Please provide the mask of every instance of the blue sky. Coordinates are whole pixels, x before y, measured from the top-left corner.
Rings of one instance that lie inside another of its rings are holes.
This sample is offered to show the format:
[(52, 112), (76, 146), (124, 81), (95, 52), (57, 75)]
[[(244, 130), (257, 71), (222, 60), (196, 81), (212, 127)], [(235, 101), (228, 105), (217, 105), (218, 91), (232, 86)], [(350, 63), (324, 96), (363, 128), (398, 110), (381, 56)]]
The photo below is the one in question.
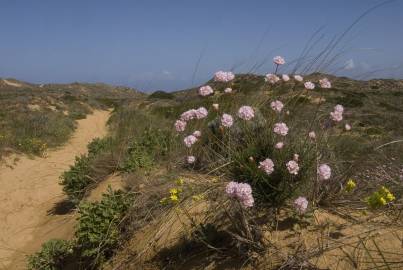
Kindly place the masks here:
[[(129, 1), (77, 0), (62, 1), (52, 0), (0, 0), (0, 77), (11, 77), (35, 83), (58, 82), (102, 82), (131, 86), (145, 91), (181, 89), (199, 84), (209, 79), (216, 70), (235, 68), (234, 72), (248, 72), (256, 62), (261, 62), (261, 66), (253, 72), (264, 73), (272, 71), (271, 57), (282, 54), (289, 63), (298, 58), (310, 37), (322, 26), (317, 38), (323, 36), (308, 56), (315, 56), (336, 35), (341, 33), (359, 16), (366, 10), (383, 1), (367, 0), (328, 0), (280, 1), (260, 0), (238, 1), (148, 0), (144, 1), (136, 0)], [(359, 78), (382, 77), (403, 78), (403, 0), (396, 0), (379, 7), (362, 19), (342, 41), (333, 52), (342, 53), (328, 70)], [(291, 72), (293, 65), (284, 66), (283, 72)]]

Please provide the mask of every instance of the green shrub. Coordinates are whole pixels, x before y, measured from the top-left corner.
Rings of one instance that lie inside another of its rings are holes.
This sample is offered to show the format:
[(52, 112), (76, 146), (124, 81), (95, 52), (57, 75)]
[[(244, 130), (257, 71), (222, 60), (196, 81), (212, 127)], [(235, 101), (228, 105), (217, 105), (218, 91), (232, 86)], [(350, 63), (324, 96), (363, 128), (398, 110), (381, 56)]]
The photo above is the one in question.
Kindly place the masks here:
[(170, 93), (163, 91), (156, 91), (152, 93), (149, 97), (149, 99), (173, 99), (176, 97), (171, 93)]
[(110, 257), (115, 249), (117, 248), (121, 236), (119, 226), (127, 210), (132, 203), (132, 195), (119, 191), (114, 191), (109, 187), (108, 193), (104, 194), (102, 200), (99, 202), (85, 202), (79, 205), (79, 211), (78, 226), (75, 234), (79, 253), (83, 258), (91, 260), (94, 265), (98, 265), (106, 258)]
[(91, 141), (87, 146), (88, 150), (88, 155), (91, 156), (95, 156), (100, 153), (105, 151), (108, 149), (110, 149), (112, 142), (112, 138), (110, 137), (106, 137), (104, 138), (96, 138)]
[(69, 241), (63, 240), (49, 240), (43, 244), (40, 251), (28, 257), (28, 263), (27, 268), (30, 270), (55, 270), (64, 269), (65, 264), (71, 257), (73, 253), (73, 243)]
[(62, 174), (60, 184), (63, 185), (63, 190), (68, 196), (70, 201), (76, 204), (81, 200), (84, 195), (86, 187), (88, 187), (92, 181), (90, 177), (90, 165), (91, 157), (84, 155), (80, 155), (82, 156), (76, 157), (74, 166), (70, 166), (70, 169)]

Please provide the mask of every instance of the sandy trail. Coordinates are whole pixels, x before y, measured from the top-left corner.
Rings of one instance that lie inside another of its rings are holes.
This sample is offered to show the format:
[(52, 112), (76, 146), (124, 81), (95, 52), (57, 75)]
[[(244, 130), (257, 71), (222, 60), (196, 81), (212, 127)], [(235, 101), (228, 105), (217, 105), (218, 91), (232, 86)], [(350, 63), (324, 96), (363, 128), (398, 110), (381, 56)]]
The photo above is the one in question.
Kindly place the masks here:
[(109, 111), (96, 111), (85, 119), (78, 121), (78, 126), (73, 136), (65, 146), (49, 152), (47, 157), (31, 159), (23, 156), (13, 168), (0, 164), (0, 269), (25, 269), (25, 256), (40, 249), (41, 244), (52, 238), (67, 239), (72, 237), (75, 220), (74, 213), (61, 215), (55, 214), (49, 214), (58, 202), (64, 201), (65, 197), (59, 184), (59, 176), (74, 163), (75, 156), (86, 152), (86, 146), (94, 137), (103, 137), (106, 133), (106, 123), (109, 117)]

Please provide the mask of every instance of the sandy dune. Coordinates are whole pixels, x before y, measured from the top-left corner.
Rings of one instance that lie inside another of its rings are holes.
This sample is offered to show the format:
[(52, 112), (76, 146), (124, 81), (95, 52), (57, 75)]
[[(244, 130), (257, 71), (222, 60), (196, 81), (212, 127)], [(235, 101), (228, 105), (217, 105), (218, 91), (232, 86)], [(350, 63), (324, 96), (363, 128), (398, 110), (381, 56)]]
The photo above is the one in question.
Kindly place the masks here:
[(103, 137), (106, 133), (106, 122), (109, 116), (109, 111), (96, 111), (85, 119), (78, 121), (78, 126), (74, 135), (66, 145), (60, 148), (49, 152), (46, 158), (29, 159), (23, 155), (13, 168), (1, 164), (0, 171), (0, 269), (25, 269), (25, 255), (37, 251), (44, 242), (52, 238), (68, 239), (72, 236), (75, 218), (73, 214), (49, 214), (57, 203), (66, 199), (59, 184), (59, 177), (74, 161), (75, 156), (86, 152), (86, 146), (94, 137)]

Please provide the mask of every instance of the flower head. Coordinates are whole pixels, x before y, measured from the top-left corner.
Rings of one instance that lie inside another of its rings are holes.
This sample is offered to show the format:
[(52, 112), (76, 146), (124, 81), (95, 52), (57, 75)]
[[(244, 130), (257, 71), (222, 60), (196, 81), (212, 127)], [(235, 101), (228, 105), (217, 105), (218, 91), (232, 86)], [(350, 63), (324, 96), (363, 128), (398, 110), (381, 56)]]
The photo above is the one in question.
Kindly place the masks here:
[(219, 110), (219, 104), (215, 103), (211, 105), (213, 106), (212, 107), (217, 111)]
[(228, 128), (232, 126), (233, 124), (233, 117), (231, 115), (224, 113), (221, 118), (221, 125)]
[(186, 158), (186, 162), (189, 164), (191, 164), (195, 163), (196, 159), (194, 156), (187, 156)]
[(297, 81), (302, 82), (303, 81), (303, 77), (299, 75), (294, 75), (294, 79)]
[(308, 134), (309, 138), (313, 140), (316, 139), (316, 133), (314, 131), (310, 131)]
[(225, 88), (224, 91), (224, 93), (231, 93), (232, 92), (232, 88)]
[(227, 184), (226, 189), (226, 193), (231, 197), (238, 199), (245, 208), (254, 206), (254, 199), (252, 195), (252, 190), (250, 185), (246, 183), (243, 183), (231, 182)]
[(287, 169), (288, 170), (290, 174), (297, 175), (300, 168), (299, 167), (298, 163), (296, 161), (292, 160), (290, 161), (288, 161), (286, 165)]
[(293, 160), (297, 162), (299, 161), (299, 154), (296, 154), (296, 152), (293, 156)]
[(274, 130), (273, 128), (274, 133), (275, 133), (282, 136), (286, 136), (288, 133), (289, 128), (288, 128), (286, 124), (281, 122), (282, 123), (276, 123), (274, 126)]
[(181, 120), (176, 120), (175, 124), (174, 125), (177, 132), (183, 132), (185, 130), (187, 123), (185, 121)]
[(308, 206), (308, 200), (304, 197), (298, 197), (294, 202), (294, 206), (296, 211), (300, 214), (304, 214), (305, 213)]
[(331, 112), (330, 115), (332, 120), (336, 122), (338, 122), (342, 121), (343, 117), (343, 113), (338, 111), (333, 111), (335, 112)]
[(272, 102), (271, 103), (270, 105), (273, 110), (277, 112), (281, 112), (281, 110), (282, 110), (284, 106), (282, 102), (277, 100)]
[(313, 83), (309, 81), (308, 81), (304, 83), (305, 88), (309, 90), (311, 90), (315, 88), (315, 87), (314, 83)]
[(351, 125), (347, 123), (346, 125), (345, 123), (345, 129), (346, 131), (350, 131), (351, 129)]
[(282, 80), (286, 82), (290, 80), (290, 78), (287, 74), (283, 74), (282, 76)]
[(337, 112), (343, 113), (344, 111), (344, 107), (342, 105), (338, 104), (334, 107), (334, 111)]
[(203, 107), (201, 107), (196, 110), (195, 111), (195, 115), (197, 119), (201, 119), (207, 117), (208, 113), (207, 109)]
[(248, 106), (242, 106), (238, 111), (238, 117), (239, 117), (244, 120), (251, 120), (255, 115), (254, 116), (254, 111), (252, 107)]
[(195, 109), (191, 109), (191, 110), (186, 111), (181, 114), (180, 119), (180, 120), (184, 121), (188, 121), (195, 118), (196, 116), (196, 111)]
[(350, 178), (346, 184), (345, 189), (347, 192), (351, 192), (356, 186), (356, 182), (355, 184), (354, 180), (351, 179)]
[(215, 73), (214, 77), (214, 81), (219, 82), (228, 82), (234, 79), (235, 77), (235, 75), (231, 72), (229, 72), (219, 71)]
[(326, 164), (322, 164), (318, 167), (317, 172), (318, 175), (320, 180), (326, 180), (330, 179), (331, 175), (331, 167)]
[(319, 85), (320, 83), (321, 88), (331, 88), (331, 84), (329, 80), (326, 78), (321, 79), (319, 81)]
[(268, 158), (263, 161), (259, 162), (259, 164), (258, 168), (262, 170), (268, 175), (270, 175), (274, 170), (274, 164), (272, 160)]
[(265, 79), (265, 81), (270, 83), (273, 84), (274, 84), (280, 80), (278, 76), (274, 74), (268, 73), (270, 74), (266, 74)]
[(189, 148), (195, 143), (196, 143), (198, 139), (194, 135), (190, 135), (184, 138), (184, 140), (185, 146)]
[(284, 143), (282, 142), (278, 142), (275, 144), (275, 148), (278, 149), (282, 149), (284, 147)]
[(207, 96), (213, 93), (214, 92), (212, 88), (211, 87), (207, 85), (208, 86), (203, 86), (199, 88), (199, 95), (203, 96)]
[(193, 132), (193, 136), (195, 136), (197, 138), (201, 137), (201, 131), (197, 130)]
[(273, 62), (278, 65), (282, 65), (286, 63), (285, 62), (284, 58), (280, 56), (277, 56), (273, 58)]

